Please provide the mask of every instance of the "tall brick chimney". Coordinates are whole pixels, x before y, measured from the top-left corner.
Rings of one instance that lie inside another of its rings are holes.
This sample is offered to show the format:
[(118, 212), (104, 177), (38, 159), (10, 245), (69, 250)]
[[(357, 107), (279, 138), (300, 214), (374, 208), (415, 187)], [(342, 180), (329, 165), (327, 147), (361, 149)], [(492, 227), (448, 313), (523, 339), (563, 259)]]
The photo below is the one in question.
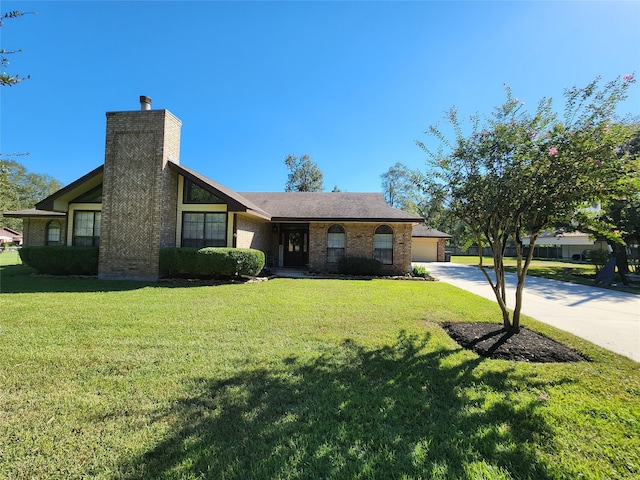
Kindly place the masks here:
[(114, 279), (157, 280), (159, 275), (159, 251), (161, 247), (172, 246), (175, 242), (177, 193), (177, 175), (166, 166), (169, 159), (177, 163), (179, 156), (181, 121), (166, 110), (151, 110), (151, 98), (140, 96), (141, 111), (107, 112), (106, 137), (100, 243), (99, 278)]

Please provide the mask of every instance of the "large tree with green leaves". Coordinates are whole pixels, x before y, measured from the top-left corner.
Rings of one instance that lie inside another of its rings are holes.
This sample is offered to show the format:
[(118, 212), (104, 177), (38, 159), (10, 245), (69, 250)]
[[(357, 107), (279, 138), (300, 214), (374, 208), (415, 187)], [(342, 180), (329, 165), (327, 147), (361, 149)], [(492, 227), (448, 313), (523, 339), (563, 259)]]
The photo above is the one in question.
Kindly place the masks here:
[[(25, 166), (14, 160), (0, 158), (0, 214), (4, 212), (32, 208), (35, 204), (61, 188), (60, 182), (49, 175), (28, 172)], [(0, 226), (21, 230), (22, 219), (4, 218), (0, 216)]]
[(323, 174), (317, 165), (307, 153), (300, 157), (290, 154), (285, 159), (285, 163), (289, 171), (287, 182), (285, 186), (285, 191), (289, 192), (293, 191), (302, 192), (319, 192), (324, 190), (323, 181)]
[(415, 211), (417, 206), (416, 197), (417, 188), (414, 179), (416, 172), (400, 162), (396, 162), (388, 171), (381, 175), (383, 194), (388, 205), (395, 208), (411, 211)]
[[(579, 229), (606, 239), (616, 259), (616, 265), (621, 279), (624, 284), (629, 284), (626, 276), (629, 272), (629, 261), (626, 247), (640, 244), (640, 182), (637, 175), (632, 174), (622, 180), (626, 185), (624, 195), (607, 199), (601, 203), (599, 211), (592, 214), (582, 211), (574, 221), (573, 225), (562, 225), (566, 228), (576, 227)], [(635, 119), (635, 126), (636, 134), (629, 142), (620, 147), (619, 154), (628, 156), (636, 159), (640, 154), (640, 123)]]
[[(468, 134), (456, 108), (451, 109), (446, 117), (452, 128), (450, 135), (439, 125), (432, 126), (427, 133), (436, 139), (439, 147), (434, 149), (423, 142), (417, 142), (428, 154), (425, 188), (439, 189), (445, 192), (452, 212), (466, 224), (476, 238), (478, 245), (489, 244), (493, 253), (493, 276), (489, 273), (480, 258), (480, 267), (491, 286), (501, 309), (504, 327), (511, 332), (519, 332), (523, 289), (538, 235), (560, 222), (569, 222), (587, 204), (623, 196), (638, 177), (637, 159), (619, 150), (634, 134), (633, 127), (615, 119), (615, 108), (626, 98), (628, 89), (635, 81), (631, 74), (603, 84), (599, 78), (582, 88), (575, 87), (565, 90), (564, 117), (554, 113), (551, 99), (543, 98), (532, 113), (506, 88), (506, 100), (489, 116), (472, 116)], [(517, 283), (513, 313), (508, 308), (505, 282), (504, 253), (509, 241), (515, 245), (517, 256)], [(531, 247), (526, 251), (522, 242), (528, 236)]]

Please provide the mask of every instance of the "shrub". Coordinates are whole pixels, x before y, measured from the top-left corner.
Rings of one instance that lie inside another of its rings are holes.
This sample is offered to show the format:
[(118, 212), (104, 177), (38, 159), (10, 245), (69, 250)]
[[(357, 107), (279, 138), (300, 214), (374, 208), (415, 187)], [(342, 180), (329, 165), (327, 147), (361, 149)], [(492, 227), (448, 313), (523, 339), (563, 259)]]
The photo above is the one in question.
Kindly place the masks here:
[(265, 267), (265, 255), (262, 251), (253, 249), (240, 249), (236, 248), (234, 249), (229, 249), (229, 256), (236, 260), (236, 275), (255, 276)]
[(363, 257), (352, 257), (349, 256), (343, 257), (338, 261), (338, 269), (339, 273), (351, 275), (372, 276), (377, 276), (381, 274), (382, 268), (382, 263), (375, 259)]
[(414, 265), (412, 268), (412, 273), (411, 271), (412, 276), (419, 277), (425, 277), (429, 276), (429, 273), (423, 265)]
[(594, 265), (596, 274), (602, 269), (607, 262), (610, 257), (609, 252), (602, 250), (595, 249), (591, 250), (585, 250), (584, 253), (586, 259), (593, 265)]
[(191, 276), (224, 277), (246, 275), (250, 276), (259, 274), (265, 264), (265, 254), (259, 250), (247, 249), (207, 247), (202, 249), (192, 248), (166, 248), (160, 250), (160, 271), (163, 276)]
[(99, 247), (42, 246), (21, 247), (19, 254), (23, 262), (43, 274), (60, 275), (98, 275), (98, 267)]

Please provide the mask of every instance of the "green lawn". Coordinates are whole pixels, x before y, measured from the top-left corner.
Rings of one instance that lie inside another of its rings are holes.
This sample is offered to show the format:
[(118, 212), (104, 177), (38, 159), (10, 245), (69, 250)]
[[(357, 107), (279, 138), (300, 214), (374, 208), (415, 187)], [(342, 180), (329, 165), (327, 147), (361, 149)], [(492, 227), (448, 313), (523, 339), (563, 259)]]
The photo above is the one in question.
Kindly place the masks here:
[[(556, 267), (560, 269), (572, 269), (577, 273), (593, 274), (595, 271), (594, 266), (588, 263), (563, 260), (555, 260), (533, 259), (530, 266), (530, 271), (534, 271), (537, 269), (552, 267)], [(471, 255), (469, 256), (452, 256), (451, 262), (470, 265), (479, 265), (479, 257)], [(505, 257), (504, 260), (505, 267), (515, 267), (517, 261), (515, 257)], [(492, 265), (492, 256), (485, 256), (483, 259), (483, 263), (487, 266)]]
[[(538, 277), (546, 278), (585, 285), (593, 286), (594, 280), (592, 277), (585, 277), (581, 275), (591, 275), (595, 274), (595, 267), (588, 263), (577, 262), (558, 260), (533, 260), (528, 271), (528, 275)], [(479, 256), (453, 256), (451, 261), (455, 263), (470, 265), (479, 265)], [(516, 273), (516, 258), (508, 257), (504, 259), (505, 263), (505, 269), (507, 272)], [(625, 287), (620, 283), (618, 283), (616, 289), (627, 293), (640, 294), (640, 290), (637, 285), (629, 288)], [(483, 262), (484, 265), (492, 268), (492, 257), (484, 257)]]
[(593, 361), (570, 364), (529, 364), (483, 359), (455, 345), (437, 324), (444, 321), (500, 321), (496, 305), (440, 282), (279, 279), (260, 283), (211, 286), (39, 278), (0, 253), (0, 449), (0, 478), (201, 479), (419, 479), (636, 479), (640, 474), (640, 365), (527, 318), (525, 324), (585, 353)]

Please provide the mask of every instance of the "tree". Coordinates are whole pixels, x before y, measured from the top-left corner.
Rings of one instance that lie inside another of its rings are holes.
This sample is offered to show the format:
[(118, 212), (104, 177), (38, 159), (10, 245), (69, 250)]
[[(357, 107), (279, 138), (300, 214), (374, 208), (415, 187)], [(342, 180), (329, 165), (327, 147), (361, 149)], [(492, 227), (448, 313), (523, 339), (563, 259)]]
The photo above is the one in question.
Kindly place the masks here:
[[(7, 211), (33, 208), (35, 204), (42, 199), (50, 195), (61, 188), (60, 182), (49, 175), (29, 173), (23, 165), (16, 161), (0, 158), (0, 214)], [(0, 217), (2, 226), (16, 229), (20, 229), (21, 219), (4, 218)]]
[(287, 182), (285, 186), (285, 191), (289, 192), (293, 191), (302, 192), (318, 192), (323, 191), (323, 175), (319, 168), (309, 155), (305, 154), (299, 158), (295, 155), (289, 154), (284, 161), (289, 170)]
[[(10, 50), (0, 49), (0, 67), (3, 70), (0, 74), (0, 86), (12, 86), (17, 84), (24, 80), (29, 79), (29, 76), (23, 77), (19, 75), (12, 75), (3, 71), (10, 64), (8, 56), (9, 55), (22, 52), (22, 50)], [(28, 12), (13, 11), (3, 14), (0, 18), (0, 27), (4, 26), (4, 21), (8, 19), (12, 19), (20, 17), (29, 13), (35, 13), (33, 12)]]
[[(563, 230), (578, 230), (589, 233), (606, 240), (616, 260), (616, 266), (623, 284), (628, 285), (629, 264), (626, 247), (639, 244), (640, 238), (640, 178), (632, 165), (630, 175), (621, 179), (624, 196), (615, 196), (601, 201), (598, 211), (592, 212), (588, 209), (579, 211), (569, 222), (558, 226)], [(635, 132), (633, 138), (619, 149), (619, 156), (626, 156), (633, 166), (633, 162), (640, 154), (640, 124), (636, 120), (626, 127)]]
[[(524, 285), (538, 235), (561, 222), (570, 222), (585, 205), (622, 196), (629, 190), (628, 177), (637, 176), (637, 160), (627, 154), (620, 155), (620, 145), (627, 143), (634, 133), (628, 125), (614, 121), (615, 108), (626, 96), (626, 91), (635, 80), (631, 74), (602, 85), (599, 78), (582, 88), (575, 87), (565, 90), (565, 111), (562, 119), (553, 112), (551, 99), (542, 98), (533, 114), (528, 113), (522, 102), (512, 96), (510, 89), (505, 86), (507, 99), (488, 117), (472, 116), (470, 134), (466, 135), (456, 109), (452, 108), (446, 117), (453, 127), (453, 141), (449, 141), (447, 134), (438, 125), (430, 127), (428, 133), (439, 142), (439, 148), (434, 151), (421, 142), (416, 142), (428, 155), (425, 186), (431, 185), (445, 191), (452, 212), (467, 225), (480, 245), (486, 243), (492, 248), (494, 278), (489, 274), (480, 256), (480, 267), (494, 292), (501, 310), (505, 330), (516, 333), (520, 330), (520, 317)], [(508, 310), (505, 285), (504, 252), (509, 241), (515, 245), (517, 260), (517, 283), (513, 313)], [(527, 252), (523, 247), (524, 237), (530, 237), (530, 247)]]
[(383, 195), (389, 206), (420, 215), (429, 227), (445, 231), (453, 235), (453, 231), (461, 233), (461, 230), (445, 205), (444, 192), (442, 188), (426, 188), (424, 174), (418, 170), (413, 170), (398, 161), (394, 166), (390, 167), (388, 171), (381, 175)]
[(402, 209), (415, 207), (415, 193), (417, 189), (414, 179), (415, 172), (402, 163), (397, 162), (394, 166), (390, 167), (388, 171), (381, 175), (383, 194), (388, 205), (394, 208)]

